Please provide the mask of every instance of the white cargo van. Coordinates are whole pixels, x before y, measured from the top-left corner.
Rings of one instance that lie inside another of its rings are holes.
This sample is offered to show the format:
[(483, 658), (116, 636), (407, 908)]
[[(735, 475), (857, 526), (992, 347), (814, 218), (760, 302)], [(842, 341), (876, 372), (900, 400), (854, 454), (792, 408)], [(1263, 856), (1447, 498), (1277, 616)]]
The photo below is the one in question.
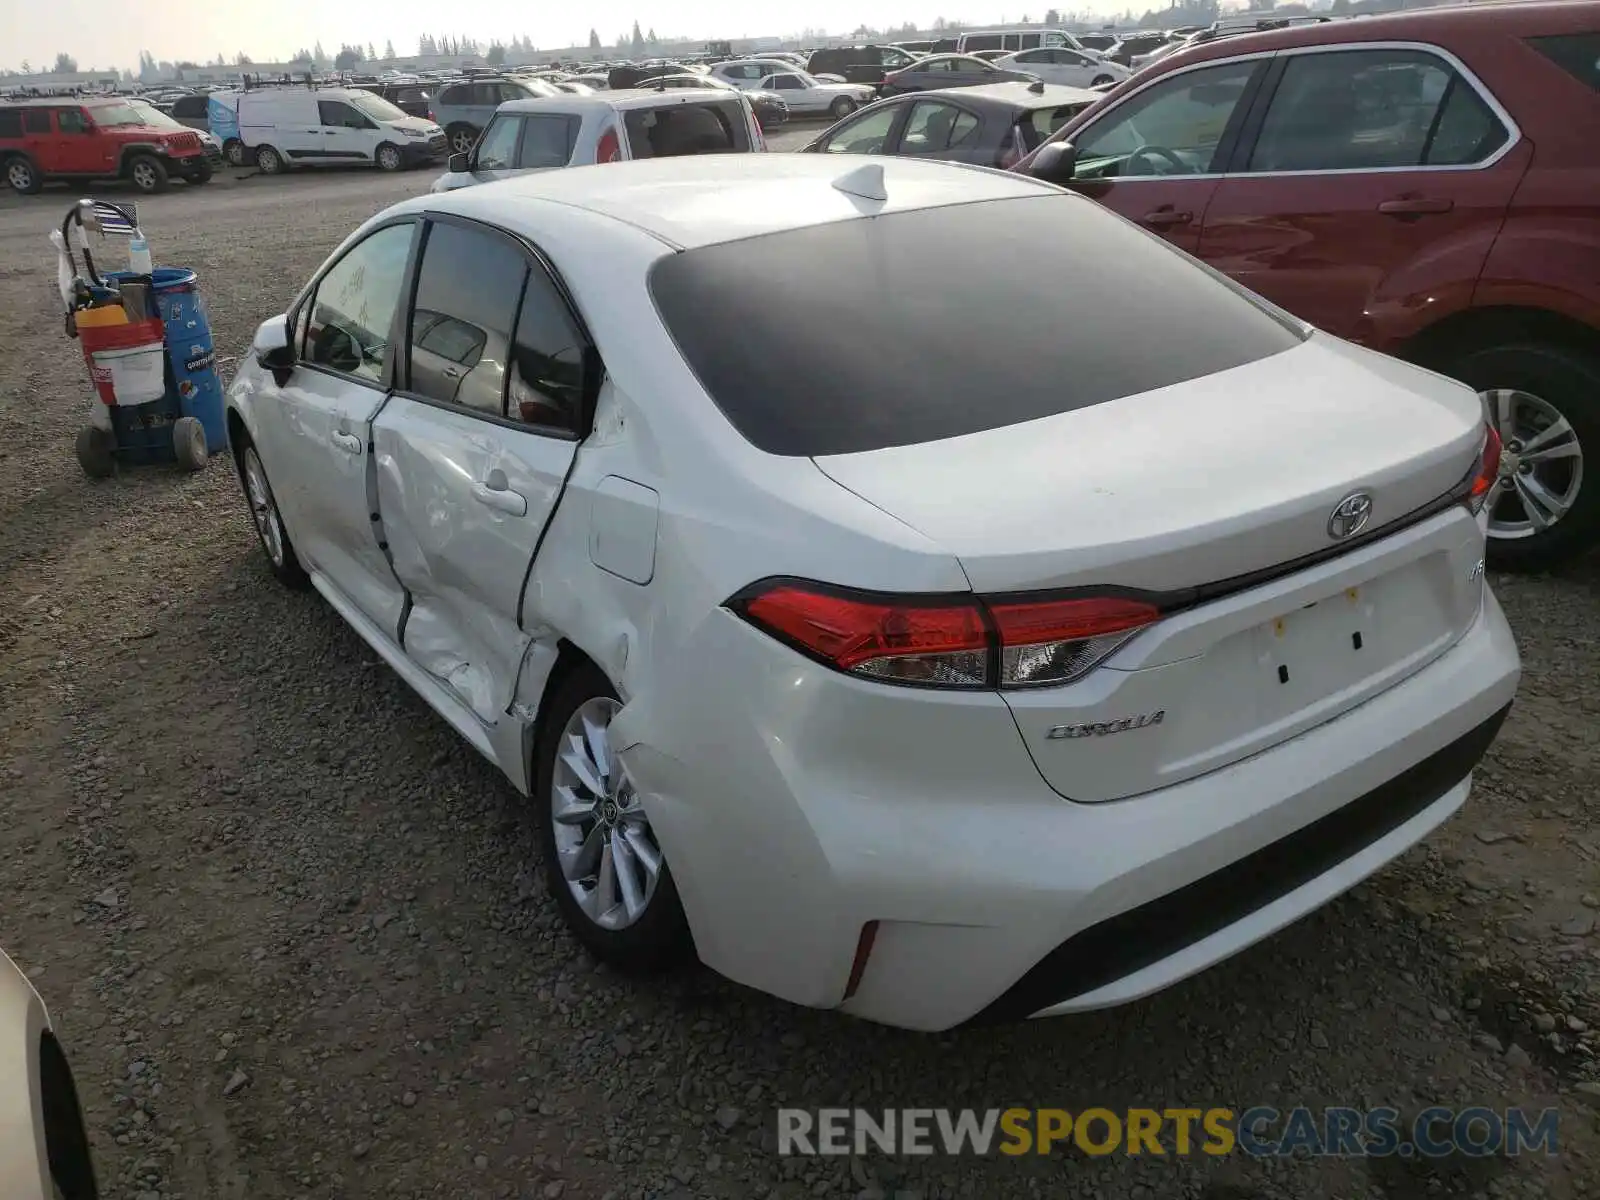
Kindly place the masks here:
[(409, 115), (382, 98), (360, 89), (283, 87), (252, 90), (237, 94), (237, 128), (245, 162), (253, 160), (262, 174), (276, 174), (293, 167), (366, 162), (390, 171), (438, 160), (445, 155), (445, 133), (436, 123)]

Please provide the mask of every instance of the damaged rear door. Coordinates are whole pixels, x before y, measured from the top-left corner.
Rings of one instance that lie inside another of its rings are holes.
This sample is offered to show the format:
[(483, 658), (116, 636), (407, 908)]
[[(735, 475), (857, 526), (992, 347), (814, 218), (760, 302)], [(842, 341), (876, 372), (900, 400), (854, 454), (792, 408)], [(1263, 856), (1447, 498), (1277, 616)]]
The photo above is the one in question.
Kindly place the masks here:
[(587, 344), (557, 282), (540, 257), (502, 230), (454, 217), (433, 217), (427, 227), (393, 396), (372, 423), (380, 520), (396, 573), (408, 596), (399, 639), (408, 658), (448, 688), (486, 724), (495, 724), (510, 706), (529, 636), (518, 625), (522, 594), (537, 550), (571, 469), (581, 429)]

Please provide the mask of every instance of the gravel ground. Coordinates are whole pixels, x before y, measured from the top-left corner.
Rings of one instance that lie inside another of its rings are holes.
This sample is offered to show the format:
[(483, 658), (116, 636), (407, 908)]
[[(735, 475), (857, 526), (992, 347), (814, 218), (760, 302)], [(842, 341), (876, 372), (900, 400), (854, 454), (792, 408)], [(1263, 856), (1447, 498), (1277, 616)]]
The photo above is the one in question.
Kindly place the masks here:
[[(1596, 1024), (1600, 1026), (1600, 836), (1591, 804), (1600, 776), (1600, 572), (1593, 559), (1559, 578), (1494, 581), (1520, 635), (1527, 669), (1521, 698), (1461, 817), (1364, 888), (1252, 951), (1148, 1002), (1104, 1014), (938, 1037), (905, 1034), (783, 1005), (694, 970), (654, 985), (632, 985), (593, 967), (564, 932), (529, 865), (535, 858), (514, 792), (429, 712), (315, 594), (287, 594), (264, 570), (228, 463), (191, 477), (156, 469), (92, 484), (71, 455), (90, 397), (77, 347), (60, 335), (47, 233), (71, 197), (0, 199), (0, 812), (0, 941), (30, 973), (55, 1013), (77, 1073), (108, 1194), (145, 1200), (319, 1197), (939, 1197), (1254, 1198), (1600, 1195)], [(884, 1106), (1390, 1104), (1409, 1111), (1432, 1103), (1559, 1106), (1561, 1157), (1357, 1162), (1110, 1158), (793, 1160), (776, 1157), (774, 1109), (783, 1104)], [(342, 236), (367, 214), (426, 187), (427, 175), (339, 174), (316, 178), (222, 180), (202, 193), (175, 191), (141, 206), (157, 258), (200, 270), (222, 355), (236, 354)]]

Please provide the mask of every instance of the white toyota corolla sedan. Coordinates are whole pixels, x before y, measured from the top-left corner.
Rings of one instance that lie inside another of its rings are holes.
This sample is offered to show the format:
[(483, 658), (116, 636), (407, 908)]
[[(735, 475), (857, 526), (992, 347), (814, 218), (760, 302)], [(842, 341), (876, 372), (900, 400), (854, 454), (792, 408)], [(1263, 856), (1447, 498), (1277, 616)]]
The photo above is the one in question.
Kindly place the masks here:
[(1500, 452), (1473, 393), (1459, 384), (1316, 332), (1091, 201), (1020, 176), (904, 159), (845, 163), (814, 155), (742, 155), (587, 166), (399, 203), (357, 229), (281, 315), (264, 322), (228, 396), (232, 448), (266, 556), (283, 583), (312, 586), (454, 727), (531, 798), (551, 891), (581, 942), (621, 969), (651, 970), (691, 951), (726, 976), (799, 1003), (921, 1029), (1105, 1007), (1152, 993), (1273, 933), (1372, 873), (1454, 813), (1512, 700), (1521, 668), (1510, 630), (1484, 579), (1484, 501)]

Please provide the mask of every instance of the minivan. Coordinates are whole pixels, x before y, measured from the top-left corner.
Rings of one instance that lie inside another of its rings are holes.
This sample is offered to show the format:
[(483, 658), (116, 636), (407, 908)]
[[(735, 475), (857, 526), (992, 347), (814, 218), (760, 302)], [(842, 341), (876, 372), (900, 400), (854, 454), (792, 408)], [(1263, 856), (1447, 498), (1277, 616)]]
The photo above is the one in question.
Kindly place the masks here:
[(409, 115), (380, 97), (361, 89), (331, 88), (256, 89), (236, 94), (237, 136), (246, 161), (253, 160), (262, 174), (277, 174), (291, 167), (367, 162), (389, 172), (436, 160), (446, 154), (444, 131), (432, 121)]
[(820, 49), (810, 55), (806, 69), (813, 76), (834, 75), (849, 83), (880, 85), (887, 73), (910, 66), (918, 56), (896, 46), (861, 45)]

